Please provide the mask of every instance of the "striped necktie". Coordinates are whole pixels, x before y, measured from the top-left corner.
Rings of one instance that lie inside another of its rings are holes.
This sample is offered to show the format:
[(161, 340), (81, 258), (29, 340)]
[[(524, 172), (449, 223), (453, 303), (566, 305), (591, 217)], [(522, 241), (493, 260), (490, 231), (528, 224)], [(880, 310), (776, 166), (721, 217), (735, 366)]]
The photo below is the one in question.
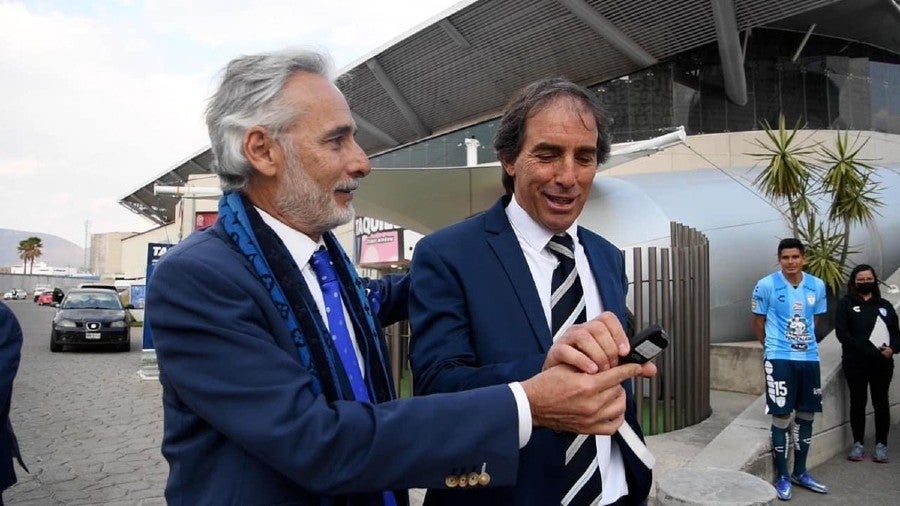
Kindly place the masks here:
[[(551, 288), (551, 330), (555, 342), (571, 325), (586, 322), (586, 312), (582, 286), (575, 267), (574, 244), (571, 236), (565, 233), (561, 235), (554, 235), (547, 244), (549, 251), (555, 255), (559, 262), (553, 273)], [(565, 434), (568, 444), (563, 475), (563, 496), (561, 500), (561, 506), (578, 506), (599, 504), (602, 494), (602, 484), (600, 472), (596, 460), (596, 445), (593, 437), (580, 434)]]

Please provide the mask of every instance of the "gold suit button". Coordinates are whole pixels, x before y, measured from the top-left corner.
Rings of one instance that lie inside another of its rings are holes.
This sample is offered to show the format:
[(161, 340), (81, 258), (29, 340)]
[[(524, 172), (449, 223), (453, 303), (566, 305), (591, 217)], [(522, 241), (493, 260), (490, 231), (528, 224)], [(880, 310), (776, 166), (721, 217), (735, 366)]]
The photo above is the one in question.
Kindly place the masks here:
[(464, 488), (468, 486), (468, 482), (467, 475), (465, 474), (460, 474), (458, 480), (458, 485), (460, 488)]
[(490, 474), (486, 472), (482, 472), (478, 477), (478, 483), (483, 486), (487, 486), (490, 483), (491, 479)]
[(475, 472), (471, 472), (470, 474), (469, 472), (467, 479), (469, 487), (470, 486), (474, 486), (478, 485), (479, 481), (479, 474)]
[(448, 475), (445, 479), (445, 485), (449, 488), (455, 488), (458, 484), (458, 480), (456, 475)]

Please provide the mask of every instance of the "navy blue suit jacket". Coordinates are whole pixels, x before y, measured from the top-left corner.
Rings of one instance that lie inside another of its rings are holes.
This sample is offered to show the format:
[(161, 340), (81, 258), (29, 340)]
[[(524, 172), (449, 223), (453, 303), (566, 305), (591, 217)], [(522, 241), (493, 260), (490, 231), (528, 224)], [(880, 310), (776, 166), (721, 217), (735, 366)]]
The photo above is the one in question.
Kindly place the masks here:
[[(540, 372), (553, 338), (523, 252), (505, 213), (508, 197), (504, 197), (486, 212), (428, 236), (417, 244), (411, 271), (410, 319), (412, 336), (411, 355), (415, 389), (418, 394), (456, 391), (524, 380)], [(429, 491), (425, 502), (429, 505), (443, 504), (541, 506), (558, 503), (563, 494), (561, 478), (565, 451), (565, 440), (559, 433), (546, 429), (536, 428), (529, 443), (521, 451), (517, 484), (513, 487), (479, 490)], [(626, 317), (625, 295), (628, 290), (623, 257), (619, 249), (601, 237), (580, 227), (578, 235), (583, 245), (599, 290), (604, 309), (615, 313), (624, 324)], [(620, 444), (625, 462), (630, 498), (641, 502), (649, 493), (651, 473), (624, 444)], [(635, 415), (631, 381), (623, 382), (628, 396), (627, 422), (641, 435)]]
[[(167, 252), (155, 269), (147, 295), (147, 321), (152, 327), (163, 389), (164, 431), (162, 450), (171, 468), (165, 495), (170, 505), (318, 504), (324, 496), (417, 487), (443, 487), (448, 474), (459, 468), (470, 469), (484, 465), (493, 478), (490, 486), (511, 484), (516, 477), (518, 450), (518, 421), (514, 397), (507, 386), (481, 389), (452, 396), (434, 396), (373, 404), (343, 401), (330, 402), (310, 390), (310, 373), (301, 366), (295, 346), (278, 310), (246, 260), (227, 237), (221, 224), (192, 236)], [(385, 297), (379, 316), (383, 323), (406, 317), (407, 282), (392, 276), (377, 287)], [(479, 424), (466, 424), (476, 413)]]
[(9, 419), (13, 382), (17, 372), (20, 360), (20, 354), (23, 338), (21, 328), (13, 313), (4, 303), (0, 302), (0, 492), (17, 482), (13, 461), (13, 457), (17, 459), (24, 469), (25, 467), (20, 456), (18, 444)]

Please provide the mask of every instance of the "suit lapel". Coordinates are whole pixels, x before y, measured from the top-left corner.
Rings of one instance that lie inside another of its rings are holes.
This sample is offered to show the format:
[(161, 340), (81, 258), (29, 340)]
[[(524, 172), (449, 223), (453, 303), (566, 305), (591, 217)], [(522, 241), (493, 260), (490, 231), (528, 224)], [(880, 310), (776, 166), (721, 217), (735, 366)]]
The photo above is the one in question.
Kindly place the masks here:
[(485, 213), (485, 228), (488, 235), (487, 241), (496, 256), (498, 263), (506, 274), (529, 322), (542, 351), (546, 352), (552, 344), (549, 326), (528, 266), (518, 241), (505, 213), (505, 207), (509, 200), (508, 196), (502, 198)]
[(585, 233), (583, 228), (579, 227), (578, 235), (588, 259), (591, 270), (597, 285), (602, 305), (604, 310), (614, 312), (625, 325), (625, 313), (622, 304), (622, 282), (613, 277), (613, 272), (618, 272), (618, 266), (610, 265), (608, 260), (601, 253), (606, 245), (596, 241), (594, 237)]

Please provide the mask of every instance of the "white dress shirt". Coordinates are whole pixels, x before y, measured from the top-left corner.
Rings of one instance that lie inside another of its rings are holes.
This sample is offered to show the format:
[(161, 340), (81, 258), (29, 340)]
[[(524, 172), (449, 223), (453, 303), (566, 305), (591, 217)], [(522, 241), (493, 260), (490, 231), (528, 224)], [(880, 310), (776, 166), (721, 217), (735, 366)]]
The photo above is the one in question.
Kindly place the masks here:
[[(271, 228), (284, 244), (300, 271), (315, 302), (326, 328), (328, 327), (328, 319), (324, 317), (326, 310), (322, 290), (310, 263), (312, 256), (319, 247), (324, 245), (324, 241), (314, 242), (308, 235), (291, 228), (259, 208), (256, 208), (264, 222)], [(354, 327), (345, 304), (342, 300), (342, 307), (347, 329), (349, 333), (363, 378), (365, 377), (365, 368), (361, 351), (356, 339)]]
[[(559, 262), (556, 256), (547, 250), (546, 246), (553, 234), (538, 223), (519, 205), (514, 195), (506, 209), (506, 213), (523, 252), (541, 301), (548, 327), (551, 321), (551, 309), (550, 305), (553, 273)], [(613, 503), (628, 492), (623, 459), (617, 443), (609, 436), (596, 436), (597, 460), (601, 473), (603, 494), (601, 504)], [(566, 231), (573, 238), (576, 268), (583, 288), (587, 321), (597, 317), (603, 310), (598, 288), (583, 247), (577, 236), (577, 221)]]

